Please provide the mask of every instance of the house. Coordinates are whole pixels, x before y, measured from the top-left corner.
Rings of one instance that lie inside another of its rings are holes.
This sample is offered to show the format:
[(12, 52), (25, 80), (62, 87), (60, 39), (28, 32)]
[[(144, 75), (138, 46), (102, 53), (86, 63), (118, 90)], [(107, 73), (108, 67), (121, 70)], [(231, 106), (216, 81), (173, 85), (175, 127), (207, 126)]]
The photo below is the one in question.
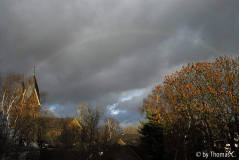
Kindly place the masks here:
[(121, 138), (120, 138), (117, 143), (117, 144), (123, 146), (127, 144), (123, 141), (122, 140)]
[(59, 135), (64, 131), (68, 130), (72, 130), (73, 132), (75, 131), (79, 133), (80, 132), (82, 128), (78, 121), (77, 122), (76, 118), (47, 118), (49, 119), (45, 119), (47, 120), (49, 124), (47, 126), (47, 131), (48, 133), (53, 132), (57, 135)]
[(75, 146), (78, 138), (82, 129), (82, 128), (78, 121), (74, 118), (53, 118), (39, 117), (39, 119), (41, 118), (44, 122), (45, 134), (44, 138), (47, 145), (53, 147), (65, 145), (66, 147), (70, 147)]
[(111, 143), (118, 143), (116, 144), (121, 145), (124, 146), (122, 145), (134, 146), (138, 146), (140, 143), (140, 138), (139, 134), (122, 134), (115, 136), (111, 141)]
[(107, 153), (105, 153), (107, 158), (115, 160), (120, 159), (141, 160), (142, 160), (137, 152), (135, 152), (135, 149), (137, 149), (140, 143), (140, 135), (138, 134), (121, 134), (116, 136), (110, 140), (110, 147)]

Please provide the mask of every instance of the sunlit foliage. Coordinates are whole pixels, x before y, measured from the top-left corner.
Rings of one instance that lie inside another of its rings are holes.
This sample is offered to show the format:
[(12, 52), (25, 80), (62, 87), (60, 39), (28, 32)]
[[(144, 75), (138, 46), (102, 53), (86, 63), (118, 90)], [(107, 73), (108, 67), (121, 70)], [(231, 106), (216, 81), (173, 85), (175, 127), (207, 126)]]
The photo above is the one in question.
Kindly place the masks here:
[[(153, 117), (152, 118), (153, 123), (160, 123), (165, 125), (168, 131), (173, 132), (180, 140), (183, 136), (184, 149), (185, 155), (189, 152), (189, 148), (193, 146), (195, 142), (189, 142), (190, 137), (194, 139), (198, 138), (200, 142), (201, 150), (215, 150), (215, 143), (218, 141), (225, 141), (231, 144), (233, 150), (235, 150), (235, 134), (238, 134), (239, 130), (238, 116), (239, 112), (238, 104), (239, 104), (239, 57), (231, 57), (225, 56), (223, 57), (219, 57), (216, 61), (211, 63), (207, 62), (190, 63), (185, 67), (183, 66), (181, 70), (165, 77), (163, 85), (158, 85), (144, 102), (142, 108), (143, 110), (152, 112)], [(199, 137), (195, 137), (195, 131), (200, 132)]]

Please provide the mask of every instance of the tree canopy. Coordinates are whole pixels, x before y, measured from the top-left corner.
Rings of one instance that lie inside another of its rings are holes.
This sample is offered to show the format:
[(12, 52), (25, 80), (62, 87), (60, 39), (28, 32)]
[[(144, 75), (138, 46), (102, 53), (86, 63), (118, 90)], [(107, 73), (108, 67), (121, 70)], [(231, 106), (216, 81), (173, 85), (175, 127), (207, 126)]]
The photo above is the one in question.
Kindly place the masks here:
[[(238, 108), (239, 100), (239, 57), (231, 57), (225, 56), (217, 58), (215, 62), (206, 62), (190, 63), (185, 67), (183, 66), (181, 70), (165, 77), (163, 85), (157, 85), (152, 92), (144, 102), (141, 110), (152, 113), (151, 122), (155, 124), (163, 124), (166, 128), (167, 135), (171, 135), (176, 139), (181, 140), (182, 146), (185, 146), (182, 150), (185, 159), (194, 157), (197, 149), (205, 151), (214, 151), (220, 148), (219, 146), (215, 146), (220, 140), (230, 144), (233, 151), (236, 151), (234, 139), (239, 132), (239, 125), (238, 121), (239, 107)], [(196, 143), (201, 147), (197, 148), (195, 150), (190, 156), (189, 152), (192, 151)], [(177, 145), (174, 146), (174, 156), (177, 151), (178, 153)]]

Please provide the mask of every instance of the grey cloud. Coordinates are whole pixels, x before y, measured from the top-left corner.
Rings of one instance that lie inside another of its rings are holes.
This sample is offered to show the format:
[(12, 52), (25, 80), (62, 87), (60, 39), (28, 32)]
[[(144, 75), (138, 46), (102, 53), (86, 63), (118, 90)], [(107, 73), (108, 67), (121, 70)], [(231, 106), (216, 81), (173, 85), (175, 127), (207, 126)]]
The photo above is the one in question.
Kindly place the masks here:
[[(230, 1), (219, 0), (215, 1), (202, 0), (198, 1), (186, 0), (155, 0), (149, 1), (125, 0), (121, 1), (103, 0), (88, 1), (84, 0), (77, 1), (53, 0), (49, 1), (29, 0), (18, 1), (14, 0), (2, 0), (0, 4), (0, 72), (10, 70), (30, 76), (33, 71), (33, 66), (36, 65), (36, 75), (40, 91), (47, 91), (49, 95), (46, 106), (56, 106), (54, 111), (60, 115), (72, 115), (75, 106), (84, 100), (89, 101), (94, 104), (99, 103), (102, 108), (118, 103), (117, 109), (126, 111), (113, 116), (124, 123), (133, 123), (140, 118), (137, 106), (142, 105), (142, 101), (151, 91), (154, 85), (161, 83), (164, 76), (178, 70), (188, 62), (208, 61), (226, 53), (235, 55), (239, 50), (238, 45), (239, 35), (237, 34), (239, 26), (238, 1), (234, 0)], [(125, 92), (138, 89), (143, 90), (143, 94), (131, 100), (119, 102), (119, 97)], [(129, 117), (135, 117), (128, 121)]]

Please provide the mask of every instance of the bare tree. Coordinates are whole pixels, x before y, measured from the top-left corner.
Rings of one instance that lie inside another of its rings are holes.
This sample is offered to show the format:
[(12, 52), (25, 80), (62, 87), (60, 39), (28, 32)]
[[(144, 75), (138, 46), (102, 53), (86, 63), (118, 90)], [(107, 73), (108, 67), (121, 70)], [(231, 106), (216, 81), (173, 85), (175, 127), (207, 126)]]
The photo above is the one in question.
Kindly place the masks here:
[(0, 74), (0, 96), (1, 104), (0, 108), (1, 118), (2, 118), (8, 122), (9, 122), (10, 118), (11, 109), (15, 102), (17, 98), (17, 90), (18, 84), (20, 84), (23, 80), (23, 76), (18, 74), (12, 73), (8, 73), (5, 75)]
[(41, 148), (45, 145), (44, 144), (46, 141), (47, 139), (49, 142), (49, 136), (47, 136), (47, 134), (50, 124), (52, 120), (52, 118), (55, 118), (56, 117), (55, 114), (48, 109), (40, 109), (39, 116), (36, 120), (35, 131), (34, 129), (35, 133), (34, 132), (35, 136), (35, 141), (37, 141), (39, 147)]
[[(46, 99), (46, 98), (48, 95), (48, 93), (46, 92), (41, 92), (40, 91), (39, 96), (41, 107), (44, 103), (45, 105)], [(46, 109), (45, 109), (49, 114), (50, 112), (50, 111)]]
[(138, 125), (129, 125), (125, 127), (123, 131), (125, 133), (135, 134), (138, 133)]
[[(15, 117), (11, 117), (9, 116), (14, 113), (12, 111), (16, 105), (19, 100), (21, 100), (21, 96), (23, 92), (24, 88), (23, 87), (26, 80), (23, 75), (17, 74), (12, 72), (8, 72), (5, 74), (0, 73), (0, 160), (4, 155), (5, 159), (8, 155), (18, 151), (20, 145), (28, 143), (27, 139), (31, 139), (33, 141), (35, 134), (34, 132), (37, 121), (36, 119), (29, 115), (25, 115), (23, 116), (19, 115)], [(47, 94), (42, 92), (41, 96), (43, 101), (44, 101)], [(10, 122), (10, 118), (11, 118), (11, 124)]]
[(99, 122), (103, 114), (102, 110), (97, 106), (93, 107), (90, 103), (83, 102), (76, 108), (75, 115), (76, 119), (78, 120), (81, 125), (83, 129), (82, 128), (81, 143), (86, 146), (83, 146), (88, 148), (89, 153), (94, 153), (95, 150), (96, 136), (98, 132)]
[(113, 117), (106, 117), (106, 119), (104, 121), (105, 126), (104, 126), (107, 132), (106, 133), (108, 134), (108, 138), (110, 139), (114, 137), (119, 131), (120, 128), (119, 123), (120, 122), (116, 121)]
[(19, 74), (11, 73), (13, 72), (9, 72), (5, 74), (0, 74), (0, 126), (0, 158), (1, 158), (8, 153), (17, 149), (19, 138), (20, 137), (22, 136), (22, 132), (20, 132), (20, 129), (24, 129), (24, 127), (19, 127), (24, 125), (26, 128), (30, 122), (29, 120), (27, 121), (28, 116), (26, 118), (21, 120), (21, 121), (17, 119), (15, 120), (16, 128), (12, 129), (9, 124), (10, 120), (10, 116), (12, 107), (14, 106), (17, 98), (17, 92), (18, 86), (23, 80), (23, 76)]

